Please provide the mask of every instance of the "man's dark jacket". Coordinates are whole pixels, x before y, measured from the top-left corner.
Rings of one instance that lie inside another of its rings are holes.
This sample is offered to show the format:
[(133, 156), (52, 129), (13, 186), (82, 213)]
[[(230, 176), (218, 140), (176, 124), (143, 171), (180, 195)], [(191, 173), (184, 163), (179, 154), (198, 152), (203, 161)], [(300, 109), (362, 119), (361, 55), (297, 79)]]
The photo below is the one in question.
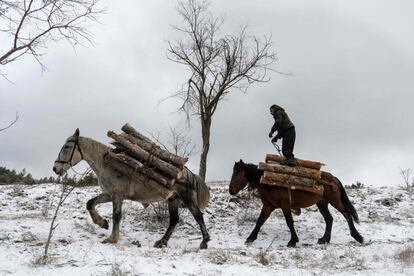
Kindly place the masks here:
[(278, 135), (279, 137), (283, 136), (283, 135), (286, 130), (294, 127), (294, 125), (283, 108), (279, 106), (276, 106), (276, 109), (273, 114), (274, 122), (275, 120), (273, 127), (272, 125), (271, 132), (273, 133), (278, 130)]

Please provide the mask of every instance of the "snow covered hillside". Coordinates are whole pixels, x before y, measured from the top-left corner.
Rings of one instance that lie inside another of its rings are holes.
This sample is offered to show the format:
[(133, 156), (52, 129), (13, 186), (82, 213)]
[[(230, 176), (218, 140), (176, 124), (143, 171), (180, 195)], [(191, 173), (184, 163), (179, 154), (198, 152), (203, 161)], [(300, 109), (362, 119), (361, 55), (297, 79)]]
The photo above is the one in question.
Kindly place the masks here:
[[(60, 189), (60, 185), (48, 184), (34, 186), (0, 185), (0, 275), (197, 275), (311, 275), (315, 274), (338, 275), (394, 275), (399, 274), (414, 275), (414, 195), (398, 187), (347, 189), (348, 194), (360, 216), (360, 224), (355, 225), (366, 241), (360, 245), (350, 236), (345, 219), (335, 209), (329, 208), (334, 218), (331, 243), (327, 245), (316, 245), (317, 239), (323, 235), (325, 224), (315, 205), (303, 211), (300, 216), (294, 216), (295, 224), (300, 241), (296, 248), (286, 248), (290, 234), (281, 211), (276, 210), (262, 228), (257, 241), (248, 246), (243, 243), (253, 228), (261, 206), (259, 200), (246, 192), (234, 198), (227, 193), (228, 183), (210, 183), (212, 197), (209, 207), (204, 211), (206, 223), (211, 237), (208, 250), (198, 250), (201, 234), (195, 221), (187, 210), (180, 209), (181, 220), (169, 242), (168, 247), (161, 249), (152, 248), (154, 242), (162, 236), (168, 224), (168, 215), (164, 209), (151, 206), (145, 209), (137, 202), (125, 201), (119, 243), (115, 245), (100, 244), (110, 232), (93, 224), (86, 208), (86, 201), (99, 193), (99, 187), (79, 188), (75, 189), (61, 208), (58, 223), (50, 249), (51, 259), (47, 265), (36, 265), (36, 260), (41, 256)], [(98, 206), (98, 212), (108, 219), (112, 218), (112, 205), (108, 203)]]

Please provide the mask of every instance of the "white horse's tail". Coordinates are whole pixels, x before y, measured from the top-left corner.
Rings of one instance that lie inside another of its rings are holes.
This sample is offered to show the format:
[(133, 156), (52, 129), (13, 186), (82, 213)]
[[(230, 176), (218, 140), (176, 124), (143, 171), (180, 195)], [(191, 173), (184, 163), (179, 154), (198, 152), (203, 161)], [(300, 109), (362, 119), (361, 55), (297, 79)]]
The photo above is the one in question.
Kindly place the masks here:
[(188, 181), (187, 185), (192, 185), (195, 189), (196, 194), (197, 198), (197, 205), (200, 210), (202, 210), (206, 208), (209, 202), (210, 198), (210, 192), (208, 187), (200, 176), (191, 172), (190, 170), (186, 168), (187, 180)]

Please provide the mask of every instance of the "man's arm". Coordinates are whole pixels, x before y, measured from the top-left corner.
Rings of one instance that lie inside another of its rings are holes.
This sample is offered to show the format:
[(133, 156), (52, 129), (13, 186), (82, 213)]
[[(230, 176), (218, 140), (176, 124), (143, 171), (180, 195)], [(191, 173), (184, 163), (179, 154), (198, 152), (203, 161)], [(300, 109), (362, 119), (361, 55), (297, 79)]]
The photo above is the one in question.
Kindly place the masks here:
[(271, 129), (271, 133), (273, 133), (279, 129), (282, 123), (283, 119), (282, 112), (278, 111), (273, 114), (274, 122), (275, 120), (274, 124)]

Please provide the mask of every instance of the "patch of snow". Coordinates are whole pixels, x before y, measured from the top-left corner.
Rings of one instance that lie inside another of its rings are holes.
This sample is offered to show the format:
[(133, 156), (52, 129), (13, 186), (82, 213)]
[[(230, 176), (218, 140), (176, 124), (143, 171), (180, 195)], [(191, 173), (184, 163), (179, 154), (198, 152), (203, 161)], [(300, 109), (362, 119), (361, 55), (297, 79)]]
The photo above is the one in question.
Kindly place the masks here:
[[(168, 213), (161, 221), (151, 206), (145, 209), (138, 202), (124, 201), (119, 243), (113, 246), (101, 243), (111, 232), (94, 225), (86, 209), (86, 201), (100, 193), (99, 187), (76, 188), (61, 208), (50, 250), (50, 262), (42, 266), (35, 266), (36, 259), (42, 255), (52, 216), (60, 189), (59, 185), (49, 184), (30, 186), (0, 185), (0, 275), (198, 275), (369, 275), (414, 275), (414, 195), (401, 188), (384, 187), (380, 188), (368, 187), (346, 190), (360, 217), (360, 224), (355, 225), (364, 238), (364, 244), (357, 243), (350, 235), (346, 221), (334, 208), (330, 208), (334, 220), (333, 225), (331, 243), (326, 245), (315, 244), (324, 233), (325, 223), (316, 206), (305, 209), (300, 216), (294, 216), (295, 226), (300, 240), (296, 248), (287, 248), (290, 234), (281, 210), (275, 210), (261, 230), (256, 241), (248, 247), (243, 243), (253, 229), (261, 207), (260, 201), (245, 191), (236, 198), (229, 196), (227, 183), (216, 183), (211, 185), (212, 198), (208, 207), (204, 212), (205, 220), (211, 239), (208, 250), (198, 250), (201, 239), (201, 233), (195, 221), (186, 209), (180, 209), (180, 220), (166, 248), (158, 249), (152, 246), (162, 236), (168, 225)], [(112, 204), (108, 203), (98, 206), (97, 211), (111, 222)]]

